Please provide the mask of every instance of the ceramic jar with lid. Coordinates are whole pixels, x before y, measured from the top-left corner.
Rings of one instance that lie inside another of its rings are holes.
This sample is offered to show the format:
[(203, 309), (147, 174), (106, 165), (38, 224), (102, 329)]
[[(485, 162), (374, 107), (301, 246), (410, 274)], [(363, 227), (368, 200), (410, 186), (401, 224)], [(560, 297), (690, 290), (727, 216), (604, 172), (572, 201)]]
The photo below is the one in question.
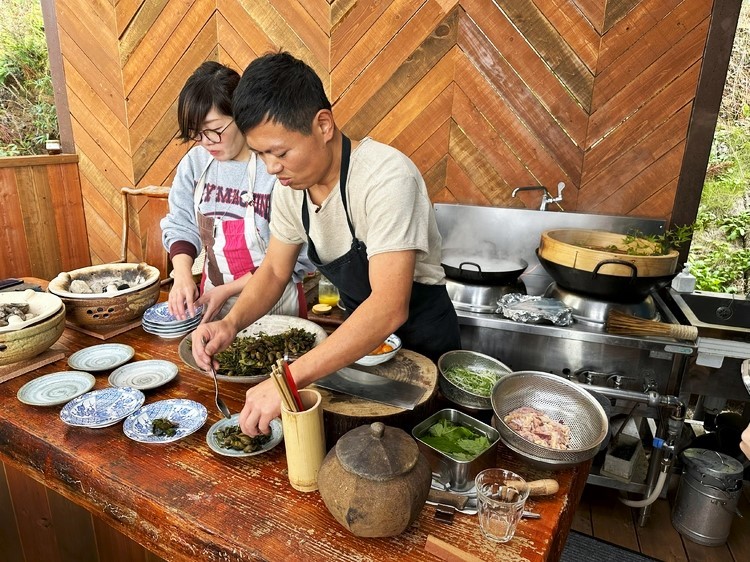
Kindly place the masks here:
[(431, 484), (431, 471), (428, 461), (421, 453), (415, 441), (405, 431), (376, 422), (358, 427), (346, 433), (328, 453), (318, 474), (318, 485), (320, 493), (326, 506), (337, 521), (355, 535), (362, 537), (382, 537), (398, 535), (407, 529), (416, 519), (424, 506)]

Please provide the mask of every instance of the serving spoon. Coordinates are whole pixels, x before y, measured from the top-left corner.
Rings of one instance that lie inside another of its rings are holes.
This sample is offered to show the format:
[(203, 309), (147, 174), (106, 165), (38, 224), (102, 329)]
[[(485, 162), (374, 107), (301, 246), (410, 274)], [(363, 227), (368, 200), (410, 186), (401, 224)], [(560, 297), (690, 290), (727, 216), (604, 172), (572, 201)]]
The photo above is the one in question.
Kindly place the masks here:
[[(224, 417), (228, 419), (231, 418), (231, 414), (227, 406), (219, 394), (217, 375), (215, 370), (213, 366), (213, 358), (211, 358), (209, 362), (209, 371), (213, 379), (215, 390), (215, 403), (217, 407)], [(204, 337), (202, 341), (205, 348), (206, 342), (207, 343)]]

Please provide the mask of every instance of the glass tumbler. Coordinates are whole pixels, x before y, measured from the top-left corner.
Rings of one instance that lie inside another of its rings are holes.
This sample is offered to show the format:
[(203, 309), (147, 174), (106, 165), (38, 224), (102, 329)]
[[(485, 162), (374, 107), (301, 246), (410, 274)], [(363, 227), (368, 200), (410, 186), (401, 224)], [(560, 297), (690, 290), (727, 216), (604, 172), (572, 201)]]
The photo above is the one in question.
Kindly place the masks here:
[(340, 296), (338, 290), (332, 282), (323, 276), (321, 274), (318, 285), (318, 302), (321, 304), (326, 304), (332, 306), (336, 306), (339, 301)]
[(478, 510), (481, 533), (487, 538), (493, 541), (504, 543), (512, 539), (522, 515), (529, 492), (526, 482), (522, 477), (515, 473), (504, 469), (492, 468), (480, 472), (475, 479), (478, 503)]

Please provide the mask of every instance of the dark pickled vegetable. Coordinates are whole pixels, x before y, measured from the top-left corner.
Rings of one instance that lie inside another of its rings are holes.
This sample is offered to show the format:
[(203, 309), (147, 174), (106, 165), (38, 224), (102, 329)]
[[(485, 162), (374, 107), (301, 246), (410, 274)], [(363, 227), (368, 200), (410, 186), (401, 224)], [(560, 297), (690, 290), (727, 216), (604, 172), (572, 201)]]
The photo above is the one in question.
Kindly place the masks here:
[(241, 432), (239, 425), (235, 425), (216, 430), (215, 440), (219, 447), (247, 453), (254, 452), (261, 449), (271, 438), (271, 435), (260, 435), (255, 437), (251, 437)]
[(152, 421), (152, 433), (156, 436), (161, 436), (171, 437), (175, 435), (179, 424), (173, 422), (165, 418), (157, 418)]
[(257, 376), (268, 375), (278, 359), (282, 359), (285, 355), (296, 356), (302, 355), (314, 347), (315, 341), (315, 335), (300, 328), (291, 328), (285, 332), (274, 335), (262, 333), (254, 337), (238, 338), (225, 350), (216, 354), (215, 357), (219, 364), (218, 374), (230, 376)]

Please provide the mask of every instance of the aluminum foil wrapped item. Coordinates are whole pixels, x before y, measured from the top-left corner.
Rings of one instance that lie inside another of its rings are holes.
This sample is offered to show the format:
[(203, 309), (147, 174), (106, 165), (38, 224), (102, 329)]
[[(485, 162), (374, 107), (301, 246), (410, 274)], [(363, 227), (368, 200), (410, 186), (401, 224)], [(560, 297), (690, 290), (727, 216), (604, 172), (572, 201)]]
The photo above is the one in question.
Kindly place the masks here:
[(518, 293), (509, 293), (499, 299), (497, 312), (511, 320), (524, 323), (550, 323), (560, 326), (569, 326), (573, 321), (572, 310), (558, 299), (527, 295)]

